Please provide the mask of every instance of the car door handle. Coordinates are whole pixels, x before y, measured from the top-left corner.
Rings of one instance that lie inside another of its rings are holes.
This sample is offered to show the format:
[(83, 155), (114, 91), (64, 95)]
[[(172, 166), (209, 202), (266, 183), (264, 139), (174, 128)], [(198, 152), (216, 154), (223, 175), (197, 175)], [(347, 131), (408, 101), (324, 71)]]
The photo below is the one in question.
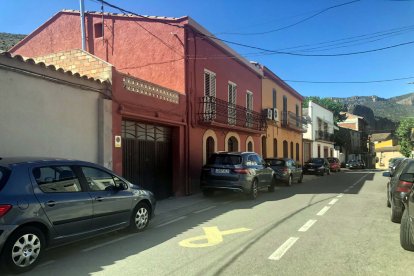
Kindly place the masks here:
[(100, 196), (94, 198), (96, 199), (94, 200), (99, 201), (103, 201), (104, 198)]
[(56, 205), (56, 202), (51, 200), (46, 203), (46, 205), (50, 207), (52, 207)]

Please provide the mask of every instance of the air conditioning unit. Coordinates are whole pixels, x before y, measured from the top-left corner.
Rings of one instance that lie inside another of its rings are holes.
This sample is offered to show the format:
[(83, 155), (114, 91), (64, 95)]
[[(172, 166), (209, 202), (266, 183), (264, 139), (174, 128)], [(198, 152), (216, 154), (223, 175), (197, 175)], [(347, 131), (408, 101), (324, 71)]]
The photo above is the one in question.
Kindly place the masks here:
[(266, 116), (266, 117), (268, 120), (272, 120), (273, 118), (273, 110), (270, 108), (268, 108), (264, 110), (264, 112)]
[(277, 108), (273, 108), (273, 113), (272, 111), (273, 115), (273, 120), (275, 121), (279, 121), (279, 113)]

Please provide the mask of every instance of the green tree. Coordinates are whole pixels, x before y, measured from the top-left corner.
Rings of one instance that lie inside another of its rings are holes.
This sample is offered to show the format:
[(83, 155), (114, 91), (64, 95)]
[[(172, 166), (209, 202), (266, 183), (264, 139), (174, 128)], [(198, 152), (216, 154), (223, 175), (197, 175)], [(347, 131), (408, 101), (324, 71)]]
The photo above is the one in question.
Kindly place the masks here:
[(400, 122), (399, 126), (396, 131), (396, 135), (398, 138), (400, 146), (400, 153), (404, 155), (405, 157), (409, 157), (414, 147), (414, 141), (411, 141), (411, 132), (413, 128), (414, 130), (414, 118), (405, 118)]
[(308, 107), (308, 104), (310, 100), (323, 107), (329, 110), (333, 113), (334, 119), (334, 123), (337, 124), (337, 123), (345, 120), (347, 116), (339, 114), (342, 112), (346, 112), (347, 110), (346, 106), (344, 104), (340, 103), (328, 98), (321, 98), (317, 96), (312, 96), (308, 97), (305, 97), (304, 101), (303, 102), (303, 107), (306, 108)]

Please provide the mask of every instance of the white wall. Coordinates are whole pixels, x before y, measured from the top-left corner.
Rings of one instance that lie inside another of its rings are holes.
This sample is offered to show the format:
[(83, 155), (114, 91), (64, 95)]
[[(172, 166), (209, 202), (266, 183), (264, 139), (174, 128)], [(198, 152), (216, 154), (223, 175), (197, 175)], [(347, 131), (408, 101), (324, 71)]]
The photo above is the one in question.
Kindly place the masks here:
[[(103, 150), (110, 140), (112, 129), (105, 131), (108, 127), (112, 128), (111, 114), (112, 110), (110, 103), (101, 99), (101, 95), (97, 92), (58, 83), (38, 77), (12, 71), (6, 68), (0, 67), (0, 157), (19, 156), (33, 156), (77, 159), (99, 163), (107, 166), (111, 164), (112, 154), (111, 148)], [(21, 66), (29, 67), (28, 63)]]

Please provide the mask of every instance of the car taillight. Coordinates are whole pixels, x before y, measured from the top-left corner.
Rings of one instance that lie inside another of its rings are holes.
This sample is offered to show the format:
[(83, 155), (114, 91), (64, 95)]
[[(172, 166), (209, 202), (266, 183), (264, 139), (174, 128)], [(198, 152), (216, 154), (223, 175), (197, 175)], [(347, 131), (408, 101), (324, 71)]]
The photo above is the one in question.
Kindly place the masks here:
[(4, 216), (12, 207), (12, 205), (0, 205), (0, 218)]
[(249, 169), (241, 168), (236, 168), (238, 169), (234, 169), (233, 172), (240, 174), (250, 174), (250, 170)]
[(411, 186), (412, 188), (413, 183), (404, 181), (399, 181), (399, 182), (396, 188), (396, 191), (401, 192), (407, 193), (410, 192)]

